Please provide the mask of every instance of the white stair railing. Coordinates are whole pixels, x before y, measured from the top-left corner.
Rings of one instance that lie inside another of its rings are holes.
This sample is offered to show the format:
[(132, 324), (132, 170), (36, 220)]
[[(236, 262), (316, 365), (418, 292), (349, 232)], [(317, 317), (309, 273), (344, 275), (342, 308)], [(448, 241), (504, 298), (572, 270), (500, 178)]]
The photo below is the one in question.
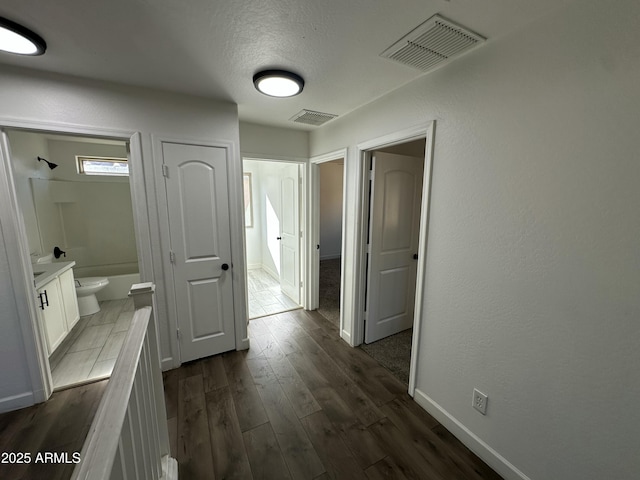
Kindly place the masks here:
[(129, 295), (133, 297), (135, 308), (133, 320), (81, 453), (81, 461), (72, 474), (72, 480), (173, 480), (178, 478), (177, 462), (170, 456), (165, 404), (157, 335), (154, 317), (154, 285), (150, 283), (132, 285)]

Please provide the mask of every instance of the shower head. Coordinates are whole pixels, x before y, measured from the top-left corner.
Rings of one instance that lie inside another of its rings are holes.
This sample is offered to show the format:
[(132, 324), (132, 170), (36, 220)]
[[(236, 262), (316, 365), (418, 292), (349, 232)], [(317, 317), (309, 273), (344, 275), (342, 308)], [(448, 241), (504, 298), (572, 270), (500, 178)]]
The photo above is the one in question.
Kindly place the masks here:
[(38, 156), (38, 158), (37, 156), (38, 161), (44, 161), (49, 167), (52, 170), (58, 166), (57, 164), (50, 162), (43, 158)]

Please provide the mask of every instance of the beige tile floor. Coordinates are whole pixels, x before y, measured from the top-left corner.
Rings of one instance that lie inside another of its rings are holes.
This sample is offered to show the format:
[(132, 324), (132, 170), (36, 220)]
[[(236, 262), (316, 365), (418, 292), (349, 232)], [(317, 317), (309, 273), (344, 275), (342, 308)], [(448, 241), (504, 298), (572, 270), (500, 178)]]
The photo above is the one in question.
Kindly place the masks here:
[(250, 319), (282, 312), (299, 308), (301, 307), (292, 300), (281, 291), (279, 282), (273, 278), (270, 274), (261, 269), (252, 269), (248, 271), (248, 282), (249, 316)]
[(93, 315), (82, 317), (65, 340), (50, 358), (50, 365), (55, 390), (100, 379), (109, 377), (128, 331), (134, 311), (133, 299), (123, 299), (100, 302), (101, 311)]

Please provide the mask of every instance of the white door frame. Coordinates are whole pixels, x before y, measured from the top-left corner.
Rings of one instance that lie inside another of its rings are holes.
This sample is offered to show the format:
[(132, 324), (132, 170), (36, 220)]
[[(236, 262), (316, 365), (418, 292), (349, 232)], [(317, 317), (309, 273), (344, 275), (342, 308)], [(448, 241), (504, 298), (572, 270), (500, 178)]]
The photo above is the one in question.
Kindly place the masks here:
[[(301, 288), (300, 297), (300, 302), (303, 309), (309, 310), (309, 284), (307, 279), (308, 265), (308, 255), (307, 250), (304, 246), (308, 244), (309, 232), (309, 216), (307, 212), (308, 196), (308, 188), (307, 183), (309, 175), (307, 167), (307, 159), (298, 157), (287, 157), (267, 155), (253, 154), (241, 154), (242, 164), (246, 160), (261, 162), (271, 162), (296, 164), (301, 166), (301, 180), (299, 195), (300, 200), (299, 213), (301, 216), (299, 224), (302, 234), (300, 241), (300, 278), (303, 284)], [(244, 208), (241, 210), (243, 242), (243, 256), (246, 261), (246, 242), (244, 224)], [(248, 292), (247, 280), (248, 278), (247, 267), (245, 264), (245, 288)], [(249, 309), (247, 305), (248, 298), (245, 302), (245, 309)]]
[[(11, 159), (10, 146), (3, 138), (0, 151), (0, 203), (11, 207), (7, 209), (0, 209), (0, 222), (4, 227), (3, 232), (18, 314), (32, 387), (32, 397), (16, 399), (16, 408), (46, 401), (54, 391), (44, 334), (38, 320), (33, 294), (33, 270), (31, 264), (25, 227), (19, 207), (14, 181), (13, 167)], [(141, 137), (139, 131), (104, 129), (46, 122), (37, 122), (0, 118), (0, 129), (25, 130), (40, 134), (61, 134), (94, 137), (130, 142), (130, 190), (134, 215), (134, 226), (139, 267), (142, 278), (153, 278), (153, 265), (151, 259), (151, 238), (143, 171)]]
[(435, 120), (428, 123), (396, 132), (361, 143), (357, 145), (357, 170), (358, 188), (357, 197), (359, 201), (355, 213), (356, 219), (354, 271), (354, 300), (351, 304), (355, 311), (349, 312), (353, 321), (351, 335), (354, 347), (364, 341), (364, 325), (366, 273), (366, 246), (368, 222), (369, 190), (368, 166), (372, 151), (421, 139), (426, 139), (425, 152), (419, 238), (414, 319), (408, 391), (410, 395), (414, 395), (416, 379), (416, 368), (419, 354), (418, 349), (425, 296), (425, 279), (427, 251), (429, 209), (434, 142)]
[[(343, 172), (343, 180), (346, 179), (346, 168), (348, 149), (344, 148), (319, 156), (315, 156), (310, 159), (309, 180), (309, 188), (310, 196), (308, 216), (310, 220), (309, 225), (309, 240), (307, 244), (307, 275), (306, 282), (309, 287), (307, 291), (308, 297), (307, 302), (309, 311), (319, 308), (319, 251), (318, 246), (320, 242), (320, 181), (319, 168), (320, 164), (340, 159), (344, 159)], [(346, 221), (345, 221), (346, 181), (343, 181), (342, 229), (341, 250), (341, 272), (344, 271)], [(342, 331), (344, 323), (343, 304), (344, 281), (341, 273), (340, 304), (340, 331)]]

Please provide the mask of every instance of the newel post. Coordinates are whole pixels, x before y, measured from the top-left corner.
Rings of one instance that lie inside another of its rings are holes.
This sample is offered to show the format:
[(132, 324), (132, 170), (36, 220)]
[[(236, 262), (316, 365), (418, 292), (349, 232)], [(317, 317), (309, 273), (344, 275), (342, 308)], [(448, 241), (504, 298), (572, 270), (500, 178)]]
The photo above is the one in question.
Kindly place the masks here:
[(128, 295), (133, 299), (135, 310), (148, 306), (152, 307), (147, 334), (149, 341), (150, 352), (154, 352), (151, 364), (153, 388), (156, 406), (160, 453), (164, 460), (163, 463), (170, 458), (170, 451), (168, 430), (161, 364), (161, 357), (159, 347), (157, 327), (155, 319), (155, 313), (156, 309), (154, 291), (155, 293), (155, 285), (151, 282), (133, 284)]

